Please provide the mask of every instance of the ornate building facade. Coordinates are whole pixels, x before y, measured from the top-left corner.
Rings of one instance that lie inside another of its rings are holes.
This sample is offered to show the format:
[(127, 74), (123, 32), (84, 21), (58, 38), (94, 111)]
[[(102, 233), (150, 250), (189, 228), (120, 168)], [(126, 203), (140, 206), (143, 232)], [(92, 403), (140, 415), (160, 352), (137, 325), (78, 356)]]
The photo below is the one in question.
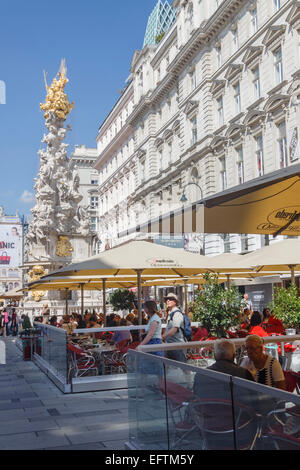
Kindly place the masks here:
[[(168, 31), (160, 35), (157, 44), (146, 44), (144, 48), (134, 53), (129, 80), (122, 95), (100, 128), (97, 139), (98, 157), (95, 167), (99, 173), (99, 236), (103, 247), (113, 246), (127, 240), (118, 238), (118, 233), (182, 206), (181, 197), (184, 190), (190, 203), (276, 170), (299, 162), (300, 82), (300, 2), (295, 0), (174, 0), (172, 4), (177, 18)], [(211, 255), (226, 251), (239, 253), (259, 248), (266, 242), (263, 236), (242, 234), (223, 235), (206, 235), (198, 245), (205, 243), (205, 254)]]

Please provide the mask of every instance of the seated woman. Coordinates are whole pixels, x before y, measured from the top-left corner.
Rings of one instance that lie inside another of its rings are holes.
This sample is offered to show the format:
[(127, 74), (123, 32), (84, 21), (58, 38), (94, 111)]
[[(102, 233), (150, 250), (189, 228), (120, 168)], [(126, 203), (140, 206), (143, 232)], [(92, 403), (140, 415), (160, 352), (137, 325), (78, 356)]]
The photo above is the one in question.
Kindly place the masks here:
[(258, 311), (254, 311), (250, 320), (250, 324), (249, 333), (251, 335), (257, 335), (261, 337), (263, 337), (268, 336), (268, 335), (261, 325), (262, 323), (262, 319), (261, 315)]
[[(131, 334), (129, 330), (126, 330), (122, 331), (115, 331), (112, 338), (111, 337), (111, 342), (116, 344), (116, 345), (122, 341), (128, 340), (128, 342), (132, 341), (132, 339)], [(127, 321), (125, 318), (121, 318), (119, 326), (122, 327), (127, 326)]]
[(49, 325), (54, 326), (58, 327), (56, 326), (58, 326), (57, 316), (56, 315), (52, 316), (49, 320)]
[(192, 341), (199, 341), (203, 338), (207, 338), (208, 337), (208, 333), (207, 329), (203, 327), (198, 327), (200, 328), (196, 328), (195, 331), (192, 327), (193, 336), (192, 337)]
[(80, 313), (77, 317), (78, 323), (77, 328), (80, 329), (84, 329), (88, 326), (86, 326), (86, 322), (83, 319), (81, 314)]
[(76, 324), (75, 323), (71, 321), (71, 317), (68, 315), (64, 315), (62, 319), (62, 322), (61, 327), (66, 330), (67, 336), (71, 336), (76, 328)]
[(242, 323), (241, 321), (240, 329), (243, 330), (248, 331), (249, 326), (250, 322), (249, 318), (251, 318), (250, 312), (248, 308), (245, 308), (244, 311), (242, 318)]
[(268, 307), (263, 310), (263, 321), (266, 326), (268, 332), (268, 329), (272, 330), (272, 327), (274, 327), (272, 332), (281, 334), (285, 334), (285, 328), (281, 320), (277, 319)]
[[(147, 324), (145, 329), (146, 335), (140, 344), (140, 346), (158, 344), (162, 344), (161, 331), (162, 330), (161, 323), (161, 319), (158, 314), (157, 310), (157, 306), (155, 301), (146, 301), (144, 305), (145, 312), (148, 316), (149, 320)], [(161, 351), (156, 351), (149, 353), (159, 356), (163, 357), (164, 353)]]
[(275, 358), (264, 353), (263, 345), (263, 341), (261, 337), (257, 335), (251, 335), (246, 338), (245, 343), (248, 357), (244, 358), (240, 365), (250, 371), (254, 377), (255, 381), (259, 383), (280, 389), (286, 390), (285, 378), (279, 361)]

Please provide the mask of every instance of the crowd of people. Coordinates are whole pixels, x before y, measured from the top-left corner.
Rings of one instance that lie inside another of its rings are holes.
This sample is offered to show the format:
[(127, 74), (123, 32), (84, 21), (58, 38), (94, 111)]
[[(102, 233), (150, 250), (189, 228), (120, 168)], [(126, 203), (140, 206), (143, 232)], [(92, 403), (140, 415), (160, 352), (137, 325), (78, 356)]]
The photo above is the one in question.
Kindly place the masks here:
[[(248, 355), (247, 359), (238, 366), (233, 364), (233, 360), (226, 359), (216, 360), (220, 355), (219, 351), (215, 351), (217, 370), (221, 371), (232, 370), (244, 377), (246, 368), (249, 372), (246, 377), (250, 377), (259, 382), (279, 388), (285, 389), (284, 376), (279, 361), (264, 352), (262, 337), (269, 336), (268, 326), (276, 327), (279, 334), (284, 334), (285, 330), (284, 326), (272, 313), (267, 307), (262, 313), (253, 310), (252, 304), (245, 295), (246, 306), (241, 324), (236, 331), (246, 337), (246, 348)], [(134, 343), (139, 350), (141, 346), (166, 343), (167, 344), (185, 342), (184, 327), (185, 317), (179, 306), (179, 299), (175, 293), (170, 293), (164, 298), (167, 309), (163, 310), (154, 300), (147, 301), (143, 304), (142, 323), (145, 327), (141, 338), (140, 330), (130, 329), (114, 331), (109, 335), (99, 332), (94, 333), (93, 336), (98, 339), (105, 339), (112, 344)], [(60, 319), (55, 315), (51, 316), (49, 311), (33, 319), (38, 322), (65, 329), (70, 339), (76, 329), (98, 329), (104, 327), (104, 317), (102, 313), (98, 313), (94, 310), (90, 311), (86, 310), (84, 315), (76, 313), (65, 315)], [(1, 312), (0, 323), (0, 333), (4, 336), (11, 334), (17, 335), (19, 329), (23, 326), (25, 314), (20, 319), (14, 307), (9, 314), (4, 307)], [(107, 328), (120, 327), (127, 327), (139, 325), (138, 311), (134, 303), (131, 312), (123, 317), (119, 314), (114, 313), (107, 316), (106, 323)], [(186, 362), (186, 355), (184, 349), (180, 350), (169, 350), (164, 353), (160, 351), (152, 352), (154, 354), (182, 362)], [(210, 334), (204, 327), (193, 329), (192, 341), (199, 341), (209, 338)], [(166, 322), (166, 328), (162, 331), (162, 322)]]

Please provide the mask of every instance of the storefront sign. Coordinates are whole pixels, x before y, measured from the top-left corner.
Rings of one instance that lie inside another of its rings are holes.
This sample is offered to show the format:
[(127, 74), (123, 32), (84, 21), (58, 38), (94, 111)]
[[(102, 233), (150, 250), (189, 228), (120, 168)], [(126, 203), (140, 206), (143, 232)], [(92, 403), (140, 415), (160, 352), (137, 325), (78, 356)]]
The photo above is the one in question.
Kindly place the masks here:
[(290, 206), (276, 209), (269, 214), (266, 222), (259, 224), (257, 227), (258, 230), (273, 230), (275, 231), (286, 226), (290, 221), (291, 223), (285, 230), (293, 234), (293, 232), (300, 230), (300, 206)]

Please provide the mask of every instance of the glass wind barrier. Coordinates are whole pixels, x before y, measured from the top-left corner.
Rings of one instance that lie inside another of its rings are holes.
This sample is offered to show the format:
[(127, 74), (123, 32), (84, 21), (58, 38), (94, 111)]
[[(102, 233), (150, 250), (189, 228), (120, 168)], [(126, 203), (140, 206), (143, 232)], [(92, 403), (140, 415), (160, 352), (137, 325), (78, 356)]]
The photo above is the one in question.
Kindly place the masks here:
[(41, 358), (44, 366), (63, 383), (68, 383), (68, 368), (67, 345), (67, 337), (66, 332), (62, 329), (47, 325), (35, 322), (34, 326), (39, 329), (39, 336), (35, 348), (35, 357), (37, 361)]
[(129, 408), (129, 447), (133, 449), (162, 450), (232, 450), (281, 449), (300, 448), (300, 396), (295, 393), (283, 392), (277, 389), (261, 385), (247, 380), (235, 378), (229, 375), (135, 351), (130, 351), (127, 356)]
[(236, 423), (236, 433), (237, 449), (245, 449), (251, 443), (252, 448), (259, 450), (300, 450), (300, 395), (296, 393), (291, 393), (283, 392), (275, 388), (265, 386), (232, 377), (234, 411)]

